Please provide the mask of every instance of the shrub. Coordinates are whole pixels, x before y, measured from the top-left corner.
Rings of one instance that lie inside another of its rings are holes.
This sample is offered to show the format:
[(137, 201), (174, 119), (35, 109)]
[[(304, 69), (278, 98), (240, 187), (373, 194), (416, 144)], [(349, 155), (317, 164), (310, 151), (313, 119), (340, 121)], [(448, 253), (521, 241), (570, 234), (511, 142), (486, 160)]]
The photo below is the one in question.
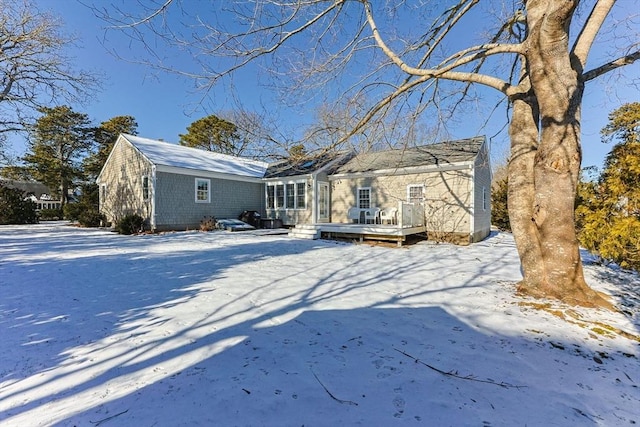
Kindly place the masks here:
[(73, 221), (77, 221), (80, 217), (81, 214), (86, 207), (79, 203), (66, 203), (63, 208), (63, 214), (65, 219)]
[(78, 220), (81, 226), (86, 227), (98, 227), (105, 223), (106, 219), (105, 215), (101, 213), (95, 209), (88, 209), (83, 212), (79, 215)]
[(494, 184), (491, 196), (491, 224), (503, 231), (511, 231), (510, 225), (508, 208), (507, 204), (508, 182), (506, 177)]
[(63, 218), (63, 213), (62, 209), (41, 209), (39, 212), (39, 219), (42, 220), (59, 220)]
[(206, 232), (214, 230), (217, 228), (216, 222), (217, 222), (216, 218), (212, 216), (208, 216), (210, 217), (205, 217), (201, 220), (200, 225), (200, 231)]
[(38, 219), (36, 209), (36, 203), (29, 199), (26, 199), (24, 194), (21, 190), (10, 188), (0, 184), (0, 224), (32, 224), (37, 223)]
[(140, 215), (135, 214), (131, 215), (128, 215), (122, 218), (116, 225), (115, 229), (118, 233), (126, 235), (134, 234), (143, 231), (144, 227), (144, 219)]

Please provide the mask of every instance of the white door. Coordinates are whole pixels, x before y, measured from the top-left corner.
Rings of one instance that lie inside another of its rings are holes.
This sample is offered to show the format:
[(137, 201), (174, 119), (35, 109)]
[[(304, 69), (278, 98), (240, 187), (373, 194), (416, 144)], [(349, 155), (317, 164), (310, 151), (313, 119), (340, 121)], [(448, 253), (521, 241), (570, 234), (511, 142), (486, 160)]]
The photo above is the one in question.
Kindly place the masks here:
[(318, 182), (318, 222), (327, 222), (329, 219), (329, 202), (330, 198), (329, 191), (329, 184), (325, 182)]

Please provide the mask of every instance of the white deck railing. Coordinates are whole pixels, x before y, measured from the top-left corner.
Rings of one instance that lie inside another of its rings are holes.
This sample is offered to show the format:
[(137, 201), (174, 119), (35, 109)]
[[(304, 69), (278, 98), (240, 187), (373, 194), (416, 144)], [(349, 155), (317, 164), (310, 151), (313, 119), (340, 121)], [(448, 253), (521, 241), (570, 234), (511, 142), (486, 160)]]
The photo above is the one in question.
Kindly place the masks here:
[(402, 202), (398, 202), (398, 227), (403, 228), (415, 227), (424, 225), (424, 207), (422, 204)]

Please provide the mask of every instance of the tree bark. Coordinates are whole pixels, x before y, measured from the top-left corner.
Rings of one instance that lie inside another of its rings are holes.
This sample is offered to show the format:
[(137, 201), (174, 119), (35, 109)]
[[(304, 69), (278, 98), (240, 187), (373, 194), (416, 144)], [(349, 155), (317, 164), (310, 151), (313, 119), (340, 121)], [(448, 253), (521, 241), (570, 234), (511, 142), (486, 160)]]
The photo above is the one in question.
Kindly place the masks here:
[(588, 306), (609, 306), (608, 302), (587, 286), (584, 278), (578, 243), (575, 231), (574, 206), (581, 161), (580, 134), (580, 109), (583, 93), (582, 70), (576, 70), (577, 61), (572, 61), (569, 49), (569, 26), (577, 1), (563, 1), (536, 0), (527, 2), (528, 35), (525, 57), (525, 83), (530, 83), (530, 93), (513, 99), (514, 112), (510, 129), (512, 152), (509, 179), (509, 205), (511, 221), (523, 269), (523, 278), (518, 291), (537, 297), (551, 297), (573, 304)]

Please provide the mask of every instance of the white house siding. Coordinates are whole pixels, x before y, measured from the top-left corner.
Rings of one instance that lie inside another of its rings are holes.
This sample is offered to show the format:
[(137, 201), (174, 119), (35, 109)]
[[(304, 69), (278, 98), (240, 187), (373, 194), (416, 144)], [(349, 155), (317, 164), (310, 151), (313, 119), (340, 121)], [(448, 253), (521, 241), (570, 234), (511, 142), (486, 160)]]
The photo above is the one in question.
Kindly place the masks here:
[[(245, 210), (256, 211), (264, 215), (264, 187), (262, 182), (252, 182), (238, 181), (208, 177), (205, 173), (201, 175), (184, 175), (162, 172), (156, 172), (156, 216), (155, 221), (157, 230), (171, 229), (175, 230), (198, 228), (203, 218), (212, 216), (218, 219), (228, 218), (237, 218)], [(196, 178), (210, 179), (210, 203), (195, 203), (195, 182)]]
[[(125, 140), (119, 139), (115, 145), (97, 182), (100, 187), (100, 210), (106, 217), (108, 222), (115, 224), (126, 215), (138, 214), (148, 221), (151, 213), (152, 185), (152, 166), (144, 157)], [(150, 192), (148, 200), (143, 200), (142, 179), (145, 174), (149, 177)]]
[(347, 210), (357, 205), (356, 194), (358, 188), (371, 187), (371, 202), (374, 207), (387, 208), (397, 207), (399, 201), (407, 201), (407, 185), (425, 185), (425, 199), (424, 203), (427, 228), (432, 232), (439, 233), (456, 234), (468, 241), (471, 228), (471, 221), (470, 208), (472, 200), (472, 182), (473, 172), (468, 165), (465, 169), (397, 175), (384, 175), (356, 178), (332, 177), (332, 184), (331, 205), (333, 222), (349, 222), (347, 216)]
[[(474, 231), (472, 237), (472, 242), (477, 242), (482, 240), (490, 234), (491, 228), (491, 166), (485, 144), (475, 160), (474, 209)], [(483, 187), (485, 190), (486, 202), (483, 207)]]

